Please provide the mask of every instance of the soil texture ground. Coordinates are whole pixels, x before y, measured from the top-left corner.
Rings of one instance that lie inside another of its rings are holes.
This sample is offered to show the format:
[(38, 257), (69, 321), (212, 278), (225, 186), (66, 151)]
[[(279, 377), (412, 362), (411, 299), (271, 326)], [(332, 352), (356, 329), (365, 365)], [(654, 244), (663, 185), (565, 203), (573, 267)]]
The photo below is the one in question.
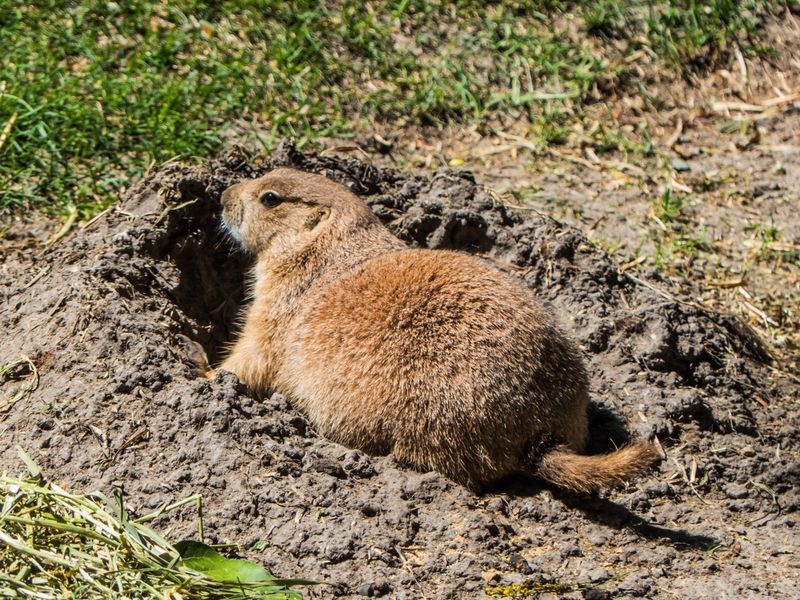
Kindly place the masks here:
[[(325, 579), (333, 584), (307, 590), (308, 597), (476, 598), (490, 595), (583, 598), (786, 598), (797, 597), (800, 489), (800, 440), (798, 388), (791, 378), (776, 377), (770, 350), (740, 317), (711, 311), (691, 298), (674, 294), (655, 270), (633, 275), (577, 229), (536, 212), (513, 209), (464, 170), (441, 169), (426, 177), (376, 167), (351, 159), (301, 153), (287, 143), (269, 158), (256, 160), (236, 151), (198, 167), (166, 165), (131, 188), (122, 202), (42, 251), (43, 230), (21, 224), (10, 227), (0, 244), (0, 326), (3, 332), (0, 365), (28, 355), (39, 372), (39, 386), (0, 408), (0, 470), (20, 471), (16, 445), (28, 451), (51, 480), (77, 491), (122, 487), (134, 513), (202, 492), (205, 534), (211, 541), (231, 543), (279, 576)], [(657, 471), (623, 489), (594, 496), (564, 494), (535, 481), (513, 479), (478, 496), (435, 473), (412, 472), (388, 457), (371, 457), (320, 438), (283, 397), (252, 398), (231, 373), (210, 381), (196, 376), (193, 361), (199, 345), (215, 363), (235, 334), (249, 261), (226, 241), (218, 228), (220, 194), (228, 185), (261, 174), (280, 164), (321, 172), (351, 187), (399, 237), (414, 245), (477, 253), (526, 281), (579, 342), (592, 377), (591, 452), (603, 452), (636, 437), (658, 438), (667, 456)], [(196, 513), (188, 507), (161, 519), (156, 526), (174, 539), (196, 535)], [(15, 370), (4, 377), (0, 398), (12, 398), (30, 374)]]

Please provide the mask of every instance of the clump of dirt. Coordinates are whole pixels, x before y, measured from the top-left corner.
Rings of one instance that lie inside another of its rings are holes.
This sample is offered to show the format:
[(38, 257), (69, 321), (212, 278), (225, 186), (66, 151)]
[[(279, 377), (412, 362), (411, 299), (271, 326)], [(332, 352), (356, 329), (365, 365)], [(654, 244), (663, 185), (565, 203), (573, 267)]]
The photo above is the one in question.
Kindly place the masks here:
[[(204, 495), (205, 532), (213, 539), (235, 543), (278, 575), (329, 579), (334, 585), (309, 591), (315, 597), (473, 598), (517, 583), (517, 589), (559, 589), (568, 597), (698, 597), (791, 596), (796, 574), (798, 487), (800, 477), (798, 407), (782, 403), (765, 376), (769, 352), (740, 321), (711, 314), (662, 292), (655, 271), (645, 281), (625, 275), (579, 231), (536, 213), (519, 213), (502, 204), (465, 172), (442, 170), (425, 177), (378, 169), (355, 160), (304, 154), (287, 144), (267, 159), (255, 161), (236, 151), (199, 167), (169, 165), (133, 187), (117, 208), (44, 252), (35, 249), (35, 238), (16, 227), (4, 239), (0, 318), (4, 334), (0, 365), (24, 354), (31, 357), (40, 373), (39, 387), (0, 412), (0, 469), (19, 471), (15, 445), (25, 448), (53, 480), (77, 490), (125, 488), (131, 508), (144, 511), (197, 492)], [(520, 478), (478, 497), (436, 473), (417, 473), (398, 466), (391, 457), (371, 457), (320, 438), (283, 397), (252, 398), (230, 373), (211, 381), (194, 376), (192, 357), (199, 343), (216, 362), (235, 333), (237, 314), (245, 296), (248, 259), (229, 245), (218, 230), (219, 196), (228, 185), (285, 165), (322, 173), (352, 187), (396, 234), (411, 244), (479, 253), (523, 279), (555, 311), (580, 342), (593, 376), (592, 451), (603, 451), (633, 436), (658, 436), (669, 457), (658, 471), (625, 489), (596, 497), (567, 495)], [(165, 517), (159, 528), (172, 528), (171, 538), (194, 534), (194, 514), (190, 509)], [(3, 399), (13, 394), (14, 382), (0, 388)]]

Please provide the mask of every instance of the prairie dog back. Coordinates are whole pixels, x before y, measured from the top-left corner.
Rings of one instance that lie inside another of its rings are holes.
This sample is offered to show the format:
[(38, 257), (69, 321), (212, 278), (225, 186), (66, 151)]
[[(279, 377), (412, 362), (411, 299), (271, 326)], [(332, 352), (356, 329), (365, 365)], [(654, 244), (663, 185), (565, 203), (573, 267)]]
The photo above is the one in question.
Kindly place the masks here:
[(391, 451), (402, 461), (443, 472), (453, 479), (474, 486), (506, 476), (518, 469), (523, 448), (546, 441), (553, 429), (560, 432), (560, 441), (579, 451), (587, 434), (587, 376), (575, 348), (530, 298), (526, 289), (481, 260), (454, 252), (406, 250), (374, 258), (332, 284), (312, 291), (290, 325), (279, 389), (291, 390), (297, 403), (328, 436), (346, 445), (381, 453)]

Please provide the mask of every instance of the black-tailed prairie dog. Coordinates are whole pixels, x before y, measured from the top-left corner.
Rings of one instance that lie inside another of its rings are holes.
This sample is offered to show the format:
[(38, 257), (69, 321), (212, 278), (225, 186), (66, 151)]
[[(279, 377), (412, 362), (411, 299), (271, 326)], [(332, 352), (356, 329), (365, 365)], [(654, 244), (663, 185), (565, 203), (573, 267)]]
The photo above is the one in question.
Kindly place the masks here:
[(480, 258), (452, 251), (412, 249), (392, 235), (354, 193), (324, 177), (281, 167), (260, 178), (229, 187), (222, 196), (224, 227), (237, 242), (255, 256), (253, 295), (240, 336), (220, 368), (234, 373), (256, 393), (276, 391), (288, 397), (323, 435), (342, 444), (374, 454), (392, 453), (401, 461), (419, 470), (435, 470), (475, 490), (515, 472), (533, 474), (564, 488), (587, 492), (620, 483), (643, 473), (660, 455), (652, 444), (638, 443), (602, 456), (581, 456), (587, 436), (588, 377), (578, 349), (525, 285)]

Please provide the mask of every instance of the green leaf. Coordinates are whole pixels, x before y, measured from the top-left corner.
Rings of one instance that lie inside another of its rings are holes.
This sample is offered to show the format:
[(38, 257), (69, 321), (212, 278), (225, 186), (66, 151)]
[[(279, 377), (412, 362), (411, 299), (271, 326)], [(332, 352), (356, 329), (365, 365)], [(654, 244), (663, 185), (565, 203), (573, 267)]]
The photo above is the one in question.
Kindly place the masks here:
[(191, 570), (197, 571), (210, 578), (221, 581), (246, 582), (260, 582), (267, 581), (271, 582), (275, 579), (266, 569), (250, 561), (239, 559), (227, 559), (213, 548), (203, 543), (191, 540), (184, 540), (177, 543), (175, 547), (180, 554), (184, 565)]
[[(242, 559), (229, 559), (223, 556), (213, 548), (203, 543), (192, 540), (183, 540), (174, 545), (181, 556), (182, 562), (185, 567), (218, 581), (246, 583), (266, 583), (272, 588), (268, 591), (278, 591), (285, 587), (293, 585), (315, 585), (321, 583), (313, 580), (297, 579), (284, 579), (276, 578), (264, 568), (253, 562)], [(259, 585), (259, 591), (264, 589)]]

